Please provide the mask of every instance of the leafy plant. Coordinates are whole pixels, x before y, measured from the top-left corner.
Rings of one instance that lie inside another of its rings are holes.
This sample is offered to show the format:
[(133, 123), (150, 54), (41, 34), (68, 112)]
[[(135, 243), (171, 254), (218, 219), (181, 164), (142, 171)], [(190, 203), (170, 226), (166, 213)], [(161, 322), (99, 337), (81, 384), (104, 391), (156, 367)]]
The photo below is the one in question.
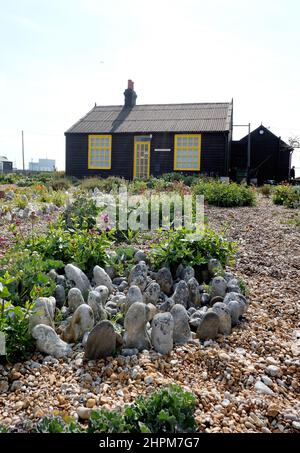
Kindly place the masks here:
[(6, 359), (10, 362), (17, 362), (26, 359), (31, 351), (32, 353), (34, 341), (29, 330), (29, 317), (32, 311), (32, 307), (30, 303), (26, 302), (24, 307), (16, 306), (12, 306), (10, 299), (10, 293), (8, 287), (14, 280), (7, 272), (4, 277), (0, 277), (0, 332), (3, 332), (5, 336), (6, 354)]
[(81, 433), (86, 431), (82, 428), (80, 424), (70, 417), (51, 416), (49, 417), (45, 417), (40, 420), (35, 429), (37, 433)]
[(66, 178), (58, 178), (60, 179), (55, 179), (51, 182), (51, 186), (53, 189), (53, 190), (57, 191), (61, 190), (65, 190), (69, 189), (71, 185), (69, 180)]
[(275, 187), (273, 191), (273, 195), (272, 199), (274, 204), (277, 205), (283, 205), (287, 202), (289, 198), (293, 196), (293, 191), (292, 187), (285, 185), (280, 185)]
[(98, 410), (92, 410), (87, 433), (129, 433), (127, 425), (126, 427), (126, 422), (122, 413), (115, 411), (111, 411), (104, 408)]
[(209, 204), (222, 207), (233, 207), (250, 206), (254, 206), (256, 201), (255, 193), (253, 189), (244, 185), (240, 185), (235, 183), (231, 183), (229, 184), (218, 181), (209, 182), (201, 181), (193, 185), (193, 190), (194, 194), (199, 195), (204, 195), (205, 201)]
[(97, 206), (95, 201), (85, 196), (81, 196), (76, 199), (74, 203), (70, 204), (65, 210), (62, 216), (63, 221), (64, 221), (67, 227), (80, 229), (81, 228), (90, 229), (95, 227), (97, 222), (97, 216), (101, 210)]
[(261, 194), (268, 198), (271, 196), (273, 188), (272, 185), (268, 184), (266, 184), (259, 189), (259, 190)]
[(194, 231), (189, 231), (184, 229), (168, 232), (164, 238), (156, 245), (154, 245), (150, 255), (150, 260), (157, 269), (163, 265), (176, 266), (182, 263), (187, 265), (194, 266), (206, 264), (210, 258), (218, 259), (223, 266), (233, 258), (236, 250), (235, 244), (227, 240), (221, 235), (206, 227), (200, 235), (196, 235)]
[(0, 434), (8, 433), (8, 431), (7, 427), (3, 426), (5, 425), (0, 425)]

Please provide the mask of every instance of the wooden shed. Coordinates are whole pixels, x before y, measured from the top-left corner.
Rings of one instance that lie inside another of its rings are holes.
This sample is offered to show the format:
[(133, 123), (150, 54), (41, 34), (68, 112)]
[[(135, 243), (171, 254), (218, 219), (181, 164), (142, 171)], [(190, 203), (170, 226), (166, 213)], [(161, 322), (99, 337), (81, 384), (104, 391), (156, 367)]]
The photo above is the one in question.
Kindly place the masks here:
[(133, 82), (129, 79), (127, 88), (124, 93), (125, 99), (124, 105), (114, 106), (96, 106), (65, 133), (66, 139), (66, 175), (80, 177), (95, 176), (119, 176), (130, 180), (134, 178), (145, 178), (175, 171), (186, 173), (195, 173), (216, 176), (228, 176), (229, 160), (232, 137), (232, 128), (233, 106), (232, 102), (226, 103), (164, 104), (136, 105), (137, 96), (134, 90)]
[[(288, 181), (291, 167), (291, 156), (293, 148), (287, 144), (265, 127), (262, 125), (250, 133), (250, 177), (257, 180), (258, 184), (261, 185), (268, 181), (275, 181), (277, 182)], [(248, 135), (238, 141), (232, 141), (232, 150), (230, 162), (230, 173), (239, 179), (239, 176), (246, 174), (247, 166), (247, 157)]]

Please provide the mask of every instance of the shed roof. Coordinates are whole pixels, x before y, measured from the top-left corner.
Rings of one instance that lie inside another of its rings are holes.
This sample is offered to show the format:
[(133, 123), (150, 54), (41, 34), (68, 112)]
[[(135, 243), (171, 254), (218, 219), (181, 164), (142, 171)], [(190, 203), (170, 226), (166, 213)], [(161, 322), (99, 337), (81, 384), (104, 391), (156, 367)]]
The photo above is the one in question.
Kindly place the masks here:
[(137, 105), (131, 108), (120, 106), (96, 106), (81, 119), (70, 128), (66, 133), (139, 133), (162, 132), (225, 132), (230, 130), (232, 117), (232, 103), (202, 103), (198, 104), (166, 104), (144, 105)]

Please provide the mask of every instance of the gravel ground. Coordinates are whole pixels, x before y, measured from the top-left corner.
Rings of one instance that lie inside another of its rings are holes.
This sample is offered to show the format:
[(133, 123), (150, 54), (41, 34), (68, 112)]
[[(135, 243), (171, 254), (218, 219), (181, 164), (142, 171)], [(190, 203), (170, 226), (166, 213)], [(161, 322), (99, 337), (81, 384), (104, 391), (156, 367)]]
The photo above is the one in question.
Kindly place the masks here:
[(155, 388), (168, 383), (175, 382), (194, 392), (198, 399), (196, 416), (201, 432), (300, 432), (300, 295), (299, 291), (300, 275), (300, 228), (286, 222), (296, 214), (281, 207), (273, 206), (269, 200), (260, 198), (257, 208), (220, 209), (211, 207), (207, 208), (208, 217), (213, 228), (226, 230), (226, 236), (235, 240), (239, 246), (239, 254), (234, 272), (246, 281), (249, 287), (251, 304), (243, 322), (228, 338), (220, 337), (217, 342), (206, 342), (203, 346), (195, 341), (175, 349), (170, 356), (163, 358), (153, 351), (129, 358), (119, 357), (97, 362), (83, 362), (83, 353), (79, 345), (70, 359), (61, 361), (36, 355), (28, 362), (10, 367), (0, 367), (0, 423), (7, 425), (13, 431), (30, 429), (30, 424), (42, 416), (51, 414), (86, 415), (90, 408), (100, 406), (111, 408), (132, 402), (137, 395), (151, 393)]

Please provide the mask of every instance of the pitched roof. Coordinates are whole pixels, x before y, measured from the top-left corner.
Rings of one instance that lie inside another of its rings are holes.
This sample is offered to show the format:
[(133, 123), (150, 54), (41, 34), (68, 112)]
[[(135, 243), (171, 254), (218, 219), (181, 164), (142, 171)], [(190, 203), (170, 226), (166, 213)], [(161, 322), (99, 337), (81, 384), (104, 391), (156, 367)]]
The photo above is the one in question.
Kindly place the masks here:
[[(272, 132), (267, 128), (261, 124), (261, 126), (260, 126), (252, 131), (251, 130), (251, 135), (255, 135), (259, 132), (257, 131), (263, 130), (264, 132), (265, 133), (274, 137), (280, 140), (280, 146), (281, 150), (286, 150), (290, 151), (293, 150), (293, 147), (282, 140), (281, 137), (279, 137)], [(246, 136), (240, 139), (240, 142), (247, 142), (248, 140), (248, 133)]]
[(90, 112), (71, 127), (66, 133), (139, 133), (162, 132), (220, 132), (229, 131), (231, 127), (232, 111), (232, 103), (202, 103), (200, 104), (168, 104), (146, 105), (138, 105), (131, 108), (120, 106), (95, 106)]

